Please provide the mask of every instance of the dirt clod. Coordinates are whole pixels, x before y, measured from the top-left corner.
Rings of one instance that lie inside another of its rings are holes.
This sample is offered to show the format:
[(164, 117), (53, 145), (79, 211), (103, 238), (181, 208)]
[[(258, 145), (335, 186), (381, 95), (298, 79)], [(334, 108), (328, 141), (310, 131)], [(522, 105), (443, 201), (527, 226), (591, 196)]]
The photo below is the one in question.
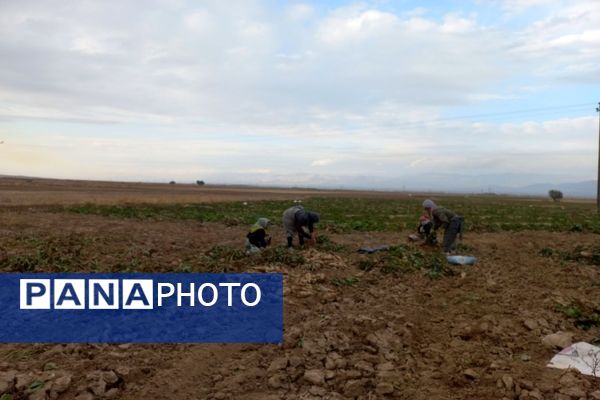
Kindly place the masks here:
[(52, 386), (52, 390), (60, 394), (61, 393), (67, 390), (71, 384), (72, 379), (71, 375), (67, 374), (65, 374), (54, 381)]
[(287, 357), (279, 357), (272, 361), (270, 365), (269, 364), (268, 372), (270, 372), (277, 371), (285, 369), (288, 365), (289, 361)]
[(474, 370), (472, 369), (467, 369), (463, 371), (463, 375), (468, 378), (474, 380), (479, 378), (479, 374)]
[(547, 347), (552, 348), (557, 348), (562, 349), (567, 347), (571, 345), (572, 343), (573, 334), (568, 332), (555, 332), (557, 333), (550, 334), (546, 336), (542, 339), (542, 343)]
[(312, 369), (310, 370), (306, 370), (304, 374), (304, 379), (310, 383), (314, 385), (323, 385), (325, 381), (325, 375), (324, 371), (316, 369)]
[(532, 330), (532, 331), (538, 328), (538, 324), (535, 320), (531, 319), (525, 319), (523, 322), (524, 326), (530, 330)]
[(585, 398), (586, 396), (586, 392), (580, 388), (573, 386), (575, 387), (562, 388), (558, 391), (562, 394), (579, 399), (580, 398)]
[(502, 378), (502, 382), (504, 386), (507, 390), (513, 390), (514, 388), (514, 382), (513, 378), (509, 375), (503, 375)]
[(75, 400), (94, 400), (94, 396), (91, 393), (87, 392), (82, 392), (75, 397)]
[(100, 379), (94, 381), (88, 385), (88, 389), (95, 395), (98, 396), (102, 396), (105, 394), (106, 390), (106, 382)]
[(390, 383), (382, 382), (383, 383), (379, 383), (376, 387), (376, 392), (381, 395), (393, 394), (394, 390), (394, 386)]

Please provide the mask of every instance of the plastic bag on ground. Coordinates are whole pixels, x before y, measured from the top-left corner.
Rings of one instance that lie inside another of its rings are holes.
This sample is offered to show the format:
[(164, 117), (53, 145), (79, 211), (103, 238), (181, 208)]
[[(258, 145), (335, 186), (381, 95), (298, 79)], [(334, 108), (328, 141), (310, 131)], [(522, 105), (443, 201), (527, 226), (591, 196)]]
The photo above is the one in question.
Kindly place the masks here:
[(562, 369), (575, 369), (583, 374), (596, 377), (600, 377), (600, 347), (594, 346), (585, 342), (578, 342), (565, 348), (555, 355), (547, 365), (548, 367)]
[(448, 263), (456, 265), (472, 265), (476, 263), (476, 258), (471, 256), (453, 255), (448, 255), (447, 258)]

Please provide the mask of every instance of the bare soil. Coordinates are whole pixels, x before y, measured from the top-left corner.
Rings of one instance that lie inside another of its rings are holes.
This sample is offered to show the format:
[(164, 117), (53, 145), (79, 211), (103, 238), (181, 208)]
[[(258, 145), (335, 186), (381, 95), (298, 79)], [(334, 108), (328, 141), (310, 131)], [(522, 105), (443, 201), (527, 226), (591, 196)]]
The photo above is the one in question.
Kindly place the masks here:
[(144, 203), (156, 204), (175, 203), (186, 203), (259, 200), (270, 200), (301, 199), (313, 196), (326, 197), (367, 197), (406, 198), (409, 194), (398, 192), (344, 191), (339, 190), (293, 189), (279, 188), (211, 185), (152, 183), (86, 181), (65, 180), (34, 178), (16, 178), (0, 176), (0, 205), (12, 205), (16, 206), (33, 205), (67, 205), (87, 203), (101, 204)]
[[(283, 345), (188, 345), (106, 345), (0, 344), (0, 394), (5, 381), (15, 399), (102, 399), (384, 399), (600, 399), (600, 379), (545, 367), (557, 350), (542, 345), (543, 336), (560, 331), (573, 333), (575, 341), (590, 341), (600, 337), (600, 328), (579, 329), (562, 313), (556, 311), (556, 305), (578, 304), (599, 308), (600, 268), (539, 256), (541, 248), (572, 249), (576, 244), (591, 245), (598, 242), (597, 234), (529, 232), (467, 234), (465, 241), (479, 261), (476, 266), (452, 267), (455, 275), (432, 279), (422, 272), (395, 275), (373, 270), (366, 272), (356, 267), (361, 257), (352, 250), (364, 245), (405, 243), (407, 232), (329, 235), (334, 241), (351, 246), (352, 251), (331, 253), (313, 249), (301, 250), (309, 262), (297, 267), (276, 264), (247, 267), (248, 271), (276, 271), (284, 274), (285, 339)], [(121, 201), (119, 196), (170, 201), (161, 188), (137, 195), (129, 189), (104, 197), (105, 189), (66, 185), (56, 192), (46, 187), (30, 191), (0, 186), (0, 210), (0, 258), (18, 254), (24, 248), (23, 237), (50, 239), (67, 248), (72, 237), (93, 236), (94, 254), (100, 266), (114, 262), (114, 255), (128, 250), (151, 255), (147, 265), (138, 266), (142, 270), (172, 271), (181, 261), (203, 253), (218, 243), (241, 247), (246, 228), (184, 221), (142, 221), (47, 212), (39, 207), (13, 207), (19, 205), (62, 204), (83, 201)], [(215, 189), (214, 198), (210, 195), (203, 200), (223, 199), (295, 197), (297, 192), (243, 189), (243, 195), (229, 189)], [(285, 242), (281, 230), (274, 230), (276, 246)], [(352, 277), (348, 285), (333, 284)], [(42, 388), (33, 391), (36, 382), (43, 382)], [(188, 198), (187, 188), (177, 198)]]

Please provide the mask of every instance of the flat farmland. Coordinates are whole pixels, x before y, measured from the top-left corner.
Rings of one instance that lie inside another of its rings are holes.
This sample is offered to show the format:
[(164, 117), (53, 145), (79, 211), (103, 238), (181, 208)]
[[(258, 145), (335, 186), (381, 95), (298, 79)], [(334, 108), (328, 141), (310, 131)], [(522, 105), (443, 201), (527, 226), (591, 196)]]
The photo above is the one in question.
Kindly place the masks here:
[[(0, 345), (0, 392), (4, 399), (148, 399), (531, 399), (593, 399), (600, 395), (600, 379), (545, 367), (557, 350), (542, 343), (543, 337), (558, 332), (568, 333), (573, 341), (600, 342), (600, 220), (591, 201), (554, 202), (540, 198), (306, 190), (182, 185), (36, 180), (5, 178), (0, 179), (0, 270), (6, 272), (281, 272), (284, 276), (284, 342), (280, 345), (190, 345), (68, 344)], [(408, 243), (405, 237), (415, 229), (422, 201), (426, 196), (466, 217), (467, 231), (459, 251), (478, 258), (476, 266), (448, 266), (438, 249)], [(280, 220), (283, 210), (300, 201), (306, 208), (322, 213), (317, 246), (290, 251), (284, 247), (285, 240)], [(258, 256), (247, 257), (242, 250), (247, 227), (261, 216), (272, 219), (273, 247)], [(367, 255), (356, 253), (360, 246), (391, 245), (390, 251)]]

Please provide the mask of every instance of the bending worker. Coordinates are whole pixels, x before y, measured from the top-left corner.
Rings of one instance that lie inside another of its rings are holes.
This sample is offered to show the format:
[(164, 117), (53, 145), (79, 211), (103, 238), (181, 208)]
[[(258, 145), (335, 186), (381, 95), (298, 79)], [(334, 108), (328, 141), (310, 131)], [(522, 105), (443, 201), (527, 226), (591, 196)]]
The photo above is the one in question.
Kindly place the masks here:
[(428, 199), (423, 202), (423, 207), (429, 218), (433, 223), (434, 232), (441, 227), (445, 230), (442, 245), (444, 253), (449, 253), (455, 249), (458, 236), (462, 237), (464, 218), (445, 208), (438, 207), (432, 200)]
[(250, 228), (249, 232), (246, 237), (246, 252), (250, 254), (257, 253), (266, 248), (271, 242), (271, 237), (266, 233), (266, 229), (270, 223), (270, 220), (266, 218), (259, 218), (255, 224)]
[[(288, 247), (292, 247), (293, 237), (298, 234), (299, 244), (304, 245), (304, 239), (309, 239), (313, 245), (316, 241), (316, 232), (314, 228), (314, 224), (319, 222), (319, 214), (304, 210), (303, 206), (298, 205), (291, 207), (284, 211), (283, 216), (283, 224), (286, 234)], [(308, 229), (307, 233), (304, 228)]]

